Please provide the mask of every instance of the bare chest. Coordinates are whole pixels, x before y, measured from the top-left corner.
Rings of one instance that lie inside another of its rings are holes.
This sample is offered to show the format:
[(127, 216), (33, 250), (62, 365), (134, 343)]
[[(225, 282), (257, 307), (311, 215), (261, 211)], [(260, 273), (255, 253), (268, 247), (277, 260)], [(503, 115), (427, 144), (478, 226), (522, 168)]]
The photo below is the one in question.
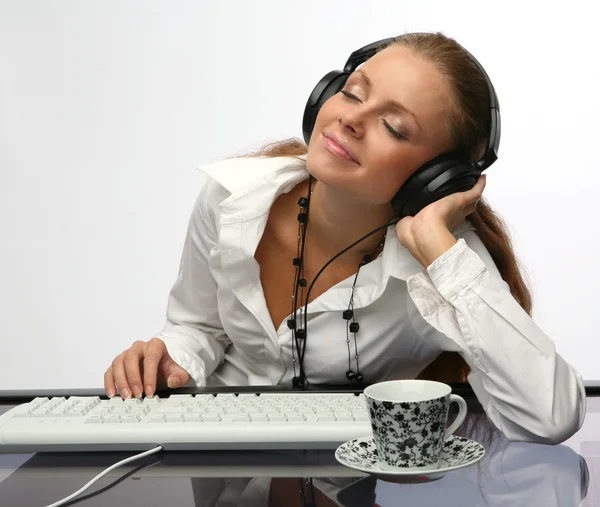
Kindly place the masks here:
[[(268, 224), (255, 252), (255, 258), (260, 267), (260, 278), (267, 307), (275, 329), (279, 327), (293, 312), (293, 297), (295, 290), (296, 268), (293, 264), (293, 259), (297, 254), (297, 235), (294, 231), (289, 238), (278, 235), (271, 224)], [(333, 262), (319, 277), (312, 288), (309, 296), (308, 303), (316, 299), (330, 288), (349, 277), (356, 272), (356, 266), (341, 263), (336, 267)], [(303, 291), (299, 291), (297, 308), (305, 304), (308, 290), (315, 276), (321, 268), (329, 259), (316, 257), (305, 247), (304, 277), (308, 282)]]

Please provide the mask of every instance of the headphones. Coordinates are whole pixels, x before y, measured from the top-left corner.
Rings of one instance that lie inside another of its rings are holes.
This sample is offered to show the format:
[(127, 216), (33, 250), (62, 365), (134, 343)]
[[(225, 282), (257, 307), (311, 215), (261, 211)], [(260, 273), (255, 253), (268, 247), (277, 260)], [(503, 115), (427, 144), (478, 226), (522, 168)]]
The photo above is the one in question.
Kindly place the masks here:
[[(473, 62), (479, 69), (487, 84), (490, 100), (490, 128), (485, 153), (479, 161), (473, 163), (464, 155), (456, 152), (443, 154), (424, 164), (408, 178), (392, 199), (391, 204), (397, 217), (413, 216), (426, 206), (450, 194), (471, 189), (476, 183), (481, 173), (496, 161), (500, 138), (500, 118), (499, 103), (493, 86), (486, 72), (480, 63), (467, 51)], [(308, 145), (319, 110), (325, 102), (343, 88), (349, 75), (361, 64), (365, 62), (380, 50), (394, 42), (403, 39), (401, 36), (383, 39), (367, 45), (353, 52), (348, 59), (342, 71), (335, 70), (328, 73), (321, 79), (312, 92), (306, 105), (303, 118), (303, 134), (305, 142)]]

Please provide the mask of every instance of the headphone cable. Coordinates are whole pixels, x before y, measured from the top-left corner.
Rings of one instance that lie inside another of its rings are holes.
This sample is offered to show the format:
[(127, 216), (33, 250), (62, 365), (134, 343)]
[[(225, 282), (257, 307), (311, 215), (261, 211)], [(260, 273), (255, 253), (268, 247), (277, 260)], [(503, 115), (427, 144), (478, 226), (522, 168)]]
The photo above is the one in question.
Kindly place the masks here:
[(300, 371), (302, 372), (302, 380), (306, 380), (306, 384), (308, 381), (304, 373), (303, 362), (307, 339), (308, 334), (307, 331), (307, 309), (310, 293), (317, 279), (330, 264), (340, 256), (358, 244), (379, 231), (399, 222), (401, 218), (394, 218), (393, 220), (373, 230), (360, 238), (339, 252), (334, 256), (321, 268), (312, 281), (308, 289), (304, 305), (304, 310), (303, 315), (304, 323), (303, 327), (306, 333), (303, 341), (299, 358)]

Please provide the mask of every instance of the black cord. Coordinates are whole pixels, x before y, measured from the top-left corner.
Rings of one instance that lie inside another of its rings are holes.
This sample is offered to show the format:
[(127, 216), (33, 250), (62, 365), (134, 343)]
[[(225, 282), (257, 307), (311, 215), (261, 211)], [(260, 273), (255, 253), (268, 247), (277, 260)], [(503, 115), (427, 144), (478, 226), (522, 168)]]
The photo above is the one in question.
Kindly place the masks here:
[[(355, 316), (353, 303), (355, 287), (361, 267), (366, 263), (361, 261), (355, 277), (353, 283), (351, 295), (349, 302), (348, 308), (351, 312), (352, 318), (352, 322), (355, 323)], [(349, 322), (346, 322), (346, 327), (347, 337), (346, 339), (348, 351), (348, 371), (351, 371), (351, 356), (349, 334), (350, 325)], [(358, 356), (357, 341), (356, 332), (353, 332), (355, 354), (356, 364), (356, 369), (357, 375), (360, 371), (358, 361)]]
[[(301, 353), (299, 353), (299, 363), (301, 372), (303, 372), (303, 362), (307, 339), (307, 309), (310, 293), (317, 279), (328, 266), (341, 255), (377, 232), (399, 222), (401, 218), (394, 218), (393, 220), (377, 228), (360, 238), (350, 245), (339, 252), (333, 257), (321, 268), (312, 281), (307, 292), (304, 308), (304, 333), (305, 333), (302, 346)], [(308, 383), (307, 379), (303, 376), (302, 378)]]
[[(302, 358), (305, 345), (304, 342), (301, 347), (296, 336), (297, 328), (297, 323), (296, 319), (299, 282), (298, 278), (296, 278), (294, 300), (294, 309), (293, 313), (294, 325), (294, 340), (299, 362), (300, 376), (300, 384), (303, 385), (306, 380), (306, 376), (304, 370)], [(299, 264), (296, 274), (300, 273), (300, 278), (303, 278), (304, 274), (304, 251), (310, 204), (310, 199), (312, 191), (312, 175), (309, 176), (308, 191), (308, 195), (304, 212), (306, 216), (303, 226), (301, 242), (300, 259), (300, 266)], [(304, 329), (303, 340), (305, 343), (306, 337), (306, 319), (304, 319)], [(306, 311), (306, 306), (303, 310)]]
[[(299, 351), (297, 345), (296, 333), (297, 325), (296, 313), (297, 309), (296, 305), (298, 294), (298, 282), (302, 275), (301, 270), (301, 266), (297, 264), (296, 268), (292, 293), (293, 292), (291, 314), (291, 326), (289, 322), (287, 327), (290, 327), (292, 335), (292, 344), (291, 348), (294, 378), (296, 378), (296, 369), (295, 348), (299, 357)], [(301, 249), (300, 240), (302, 232), (302, 224), (299, 220), (298, 225), (298, 230), (297, 235), (298, 241), (296, 257), (298, 263), (302, 263), (303, 261), (301, 257)]]

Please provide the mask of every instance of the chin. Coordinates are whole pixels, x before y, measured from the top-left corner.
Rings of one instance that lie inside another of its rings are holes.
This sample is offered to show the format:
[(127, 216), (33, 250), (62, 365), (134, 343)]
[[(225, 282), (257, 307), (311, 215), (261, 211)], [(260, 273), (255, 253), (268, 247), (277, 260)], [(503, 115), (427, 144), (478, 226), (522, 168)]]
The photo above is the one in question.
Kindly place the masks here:
[(347, 181), (347, 173), (344, 173), (343, 168), (338, 164), (333, 163), (327, 153), (317, 152), (309, 152), (306, 159), (306, 165), (309, 172), (316, 179), (328, 185), (338, 186), (343, 185), (344, 181)]
[(332, 163), (327, 154), (323, 155), (315, 152), (312, 156), (308, 156), (306, 160), (307, 169), (314, 179), (320, 183), (330, 188), (347, 195), (352, 198), (364, 198), (364, 183), (360, 181), (359, 175), (350, 171), (341, 164)]

